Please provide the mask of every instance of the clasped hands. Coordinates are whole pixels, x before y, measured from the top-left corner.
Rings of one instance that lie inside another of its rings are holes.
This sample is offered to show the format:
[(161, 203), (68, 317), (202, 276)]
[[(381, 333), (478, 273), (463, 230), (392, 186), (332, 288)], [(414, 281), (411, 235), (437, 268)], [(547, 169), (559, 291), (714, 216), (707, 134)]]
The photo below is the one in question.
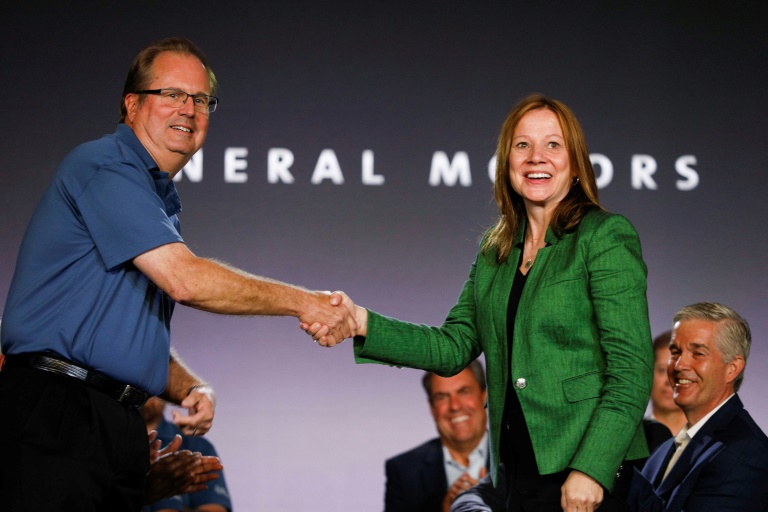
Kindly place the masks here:
[(442, 502), (442, 512), (449, 512), (452, 504), (459, 494), (473, 487), (478, 483), (480, 479), (486, 476), (486, 468), (482, 467), (479, 476), (477, 479), (472, 478), (467, 472), (463, 473), (453, 484), (447, 491)]
[(299, 317), (301, 329), (311, 336), (320, 345), (326, 347), (332, 347), (347, 338), (358, 336), (365, 336), (367, 331), (367, 310), (354, 304), (347, 294), (341, 291), (336, 291), (332, 293), (326, 292), (312, 292), (313, 301), (308, 310)]

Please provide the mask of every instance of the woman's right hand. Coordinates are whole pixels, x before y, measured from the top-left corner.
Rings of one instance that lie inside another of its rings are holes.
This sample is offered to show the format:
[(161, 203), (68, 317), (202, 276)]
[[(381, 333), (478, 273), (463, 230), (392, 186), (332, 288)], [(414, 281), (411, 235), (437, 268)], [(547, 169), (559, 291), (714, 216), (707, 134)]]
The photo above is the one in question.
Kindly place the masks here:
[[(347, 294), (341, 291), (336, 291), (331, 294), (329, 299), (332, 306), (344, 305), (354, 314), (357, 325), (354, 336), (366, 336), (367, 332), (367, 325), (368, 313), (367, 309), (356, 305)], [(310, 325), (306, 323), (302, 322), (299, 327), (312, 337), (317, 342), (324, 346), (333, 346), (327, 336), (330, 332), (329, 327), (316, 322)]]
[(574, 469), (569, 475), (561, 488), (561, 505), (564, 512), (591, 512), (597, 509), (603, 501), (604, 493), (603, 487), (594, 479), (588, 475)]

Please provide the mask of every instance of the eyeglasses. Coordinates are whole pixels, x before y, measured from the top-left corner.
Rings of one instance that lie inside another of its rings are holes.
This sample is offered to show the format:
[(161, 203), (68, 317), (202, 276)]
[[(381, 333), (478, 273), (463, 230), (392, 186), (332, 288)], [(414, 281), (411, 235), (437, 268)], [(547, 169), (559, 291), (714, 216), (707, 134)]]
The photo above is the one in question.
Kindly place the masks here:
[(178, 108), (185, 104), (188, 98), (192, 97), (195, 110), (199, 112), (207, 114), (215, 111), (218, 103), (218, 97), (201, 94), (191, 94), (181, 90), (173, 88), (165, 88), (163, 89), (143, 90), (133, 92), (136, 94), (148, 94), (159, 95), (162, 104)]

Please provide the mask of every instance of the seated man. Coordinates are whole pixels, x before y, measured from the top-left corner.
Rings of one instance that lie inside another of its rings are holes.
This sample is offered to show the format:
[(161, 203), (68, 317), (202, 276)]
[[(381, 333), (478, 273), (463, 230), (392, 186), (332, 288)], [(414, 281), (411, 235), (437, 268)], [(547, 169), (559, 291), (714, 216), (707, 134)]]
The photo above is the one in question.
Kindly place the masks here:
[[(650, 397), (650, 418), (659, 422), (666, 426), (673, 435), (677, 434), (686, 422), (686, 418), (681, 408), (674, 402), (672, 389), (667, 376), (667, 368), (670, 357), (669, 345), (671, 338), (671, 331), (666, 331), (654, 339), (653, 343), (654, 353), (654, 379)], [(649, 438), (649, 448), (653, 451), (652, 442)]]
[(485, 407), (486, 397), (486, 383), (483, 367), (476, 359), (460, 373), (452, 377), (444, 378), (431, 373), (424, 374), (423, 382), (439, 437), (386, 461), (386, 480), (385, 511), (390, 512), (412, 512), (448, 511), (453, 500), (459, 492), (472, 486), (485, 474), (488, 462), (487, 419)]
[(732, 309), (716, 303), (699, 303), (684, 308), (675, 315), (670, 347), (671, 355), (667, 371), (675, 402), (684, 412), (687, 422), (674, 439), (667, 441), (651, 454), (642, 471), (634, 474), (628, 502), (632, 511), (750, 511), (765, 510), (768, 494), (768, 438), (753, 420), (736, 394), (744, 377), (744, 370), (750, 350), (751, 334), (747, 322)]
[[(207, 483), (207, 488), (194, 492), (181, 494), (164, 499), (144, 508), (145, 512), (185, 511), (229, 512), (232, 508), (223, 472), (218, 471), (218, 478)], [(157, 438), (165, 445), (171, 443), (177, 435), (181, 434), (180, 430), (173, 424), (167, 421), (164, 416), (165, 402), (157, 397), (153, 397), (148, 400), (141, 410), (148, 432), (157, 431)], [(188, 450), (209, 457), (217, 457), (216, 452), (212, 444), (202, 437), (196, 437), (182, 436), (180, 450)]]

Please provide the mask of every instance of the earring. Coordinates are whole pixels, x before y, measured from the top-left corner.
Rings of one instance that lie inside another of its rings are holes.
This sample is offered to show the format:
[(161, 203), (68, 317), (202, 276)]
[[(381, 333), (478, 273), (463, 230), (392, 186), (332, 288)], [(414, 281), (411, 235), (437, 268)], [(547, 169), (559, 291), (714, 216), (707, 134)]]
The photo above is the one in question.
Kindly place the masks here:
[(579, 179), (577, 176), (575, 176), (572, 181), (572, 186), (574, 186), (578, 184), (580, 180)]

